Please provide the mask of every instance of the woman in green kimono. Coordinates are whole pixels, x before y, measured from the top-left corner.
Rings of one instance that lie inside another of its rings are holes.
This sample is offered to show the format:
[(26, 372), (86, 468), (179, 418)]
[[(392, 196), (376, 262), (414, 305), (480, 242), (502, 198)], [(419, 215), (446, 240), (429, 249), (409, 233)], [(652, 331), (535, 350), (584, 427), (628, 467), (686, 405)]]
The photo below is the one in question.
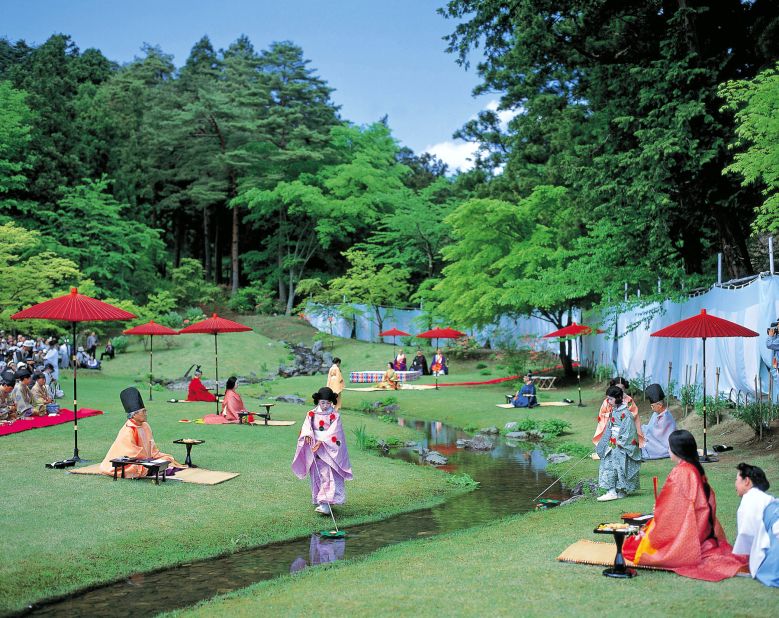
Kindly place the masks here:
[(639, 479), (640, 465), (642, 460), (636, 427), (633, 417), (623, 399), (623, 390), (616, 386), (611, 386), (607, 391), (606, 396), (608, 402), (612, 407), (612, 414), (596, 448), (596, 452), (600, 458), (599, 486), (607, 492), (598, 498), (599, 501), (607, 501), (622, 498), (639, 488)]

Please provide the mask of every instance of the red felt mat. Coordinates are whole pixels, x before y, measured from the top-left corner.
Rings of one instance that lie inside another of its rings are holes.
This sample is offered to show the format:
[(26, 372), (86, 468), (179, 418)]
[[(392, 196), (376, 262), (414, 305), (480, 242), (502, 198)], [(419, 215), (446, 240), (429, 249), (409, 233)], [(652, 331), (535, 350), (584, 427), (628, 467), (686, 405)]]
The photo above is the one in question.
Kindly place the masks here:
[[(9, 425), (0, 426), (0, 436), (12, 434), (32, 429), (68, 423), (72, 423), (74, 419), (74, 414), (72, 410), (65, 409), (61, 409), (59, 416), (34, 417), (30, 420), (19, 419)], [(78, 419), (104, 414), (100, 410), (81, 408), (78, 413)]]

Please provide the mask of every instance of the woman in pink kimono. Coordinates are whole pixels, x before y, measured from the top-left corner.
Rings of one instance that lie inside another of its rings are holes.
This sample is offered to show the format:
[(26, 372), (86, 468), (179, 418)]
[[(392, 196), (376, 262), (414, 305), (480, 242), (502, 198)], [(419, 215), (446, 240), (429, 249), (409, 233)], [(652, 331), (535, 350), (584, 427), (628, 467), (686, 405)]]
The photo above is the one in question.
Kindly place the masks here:
[(309, 475), (311, 480), (312, 503), (316, 505), (315, 510), (322, 514), (330, 514), (332, 504), (343, 504), (346, 498), (345, 480), (351, 480), (353, 477), (340, 414), (334, 407), (337, 400), (336, 394), (329, 387), (324, 387), (312, 396), (316, 408), (309, 411), (303, 424), (299, 435), (296, 452), (292, 464), (292, 469), (296, 476), (302, 479)]
[(239, 413), (248, 412), (245, 407), (242, 399), (235, 389), (237, 378), (232, 375), (226, 382), (224, 398), (222, 404), (222, 410), (221, 414), (210, 414), (203, 417), (204, 424), (219, 424), (240, 423), (240, 418)]

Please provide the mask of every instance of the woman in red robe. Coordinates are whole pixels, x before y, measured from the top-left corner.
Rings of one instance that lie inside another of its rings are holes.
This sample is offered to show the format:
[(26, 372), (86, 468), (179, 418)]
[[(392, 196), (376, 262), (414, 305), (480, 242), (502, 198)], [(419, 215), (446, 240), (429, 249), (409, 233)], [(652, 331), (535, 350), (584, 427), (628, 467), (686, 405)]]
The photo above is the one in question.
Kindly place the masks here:
[(698, 457), (697, 445), (691, 433), (685, 430), (676, 430), (669, 435), (670, 458), (677, 464), (669, 474), (655, 505), (654, 518), (639, 536), (626, 538), (623, 549), (624, 557), (637, 565), (663, 567), (671, 570), (682, 576), (709, 581), (718, 581), (734, 576), (745, 564), (744, 559), (732, 555), (732, 549), (716, 516), (716, 500), (714, 492), (709, 485)]
[(217, 400), (215, 395), (208, 391), (203, 384), (200, 378), (203, 373), (197, 368), (193, 377), (188, 386), (188, 390), (187, 401), (215, 402)]

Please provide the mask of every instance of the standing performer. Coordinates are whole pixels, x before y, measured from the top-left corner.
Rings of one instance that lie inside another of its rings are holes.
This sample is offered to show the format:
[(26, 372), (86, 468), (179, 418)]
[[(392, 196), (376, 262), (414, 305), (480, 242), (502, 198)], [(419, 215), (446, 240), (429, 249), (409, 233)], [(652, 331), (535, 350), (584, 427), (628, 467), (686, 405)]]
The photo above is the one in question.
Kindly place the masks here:
[(613, 410), (608, 424), (595, 450), (600, 458), (599, 486), (607, 492), (596, 500), (601, 501), (608, 501), (622, 498), (640, 487), (639, 475), (641, 462), (641, 456), (636, 428), (633, 418), (623, 400), (623, 392), (618, 386), (611, 386), (607, 391), (607, 401)]
[(292, 465), (293, 472), (300, 480), (310, 475), (312, 503), (317, 505), (315, 511), (327, 515), (331, 513), (331, 504), (343, 504), (346, 498), (345, 481), (353, 478), (350, 462), (340, 415), (334, 407), (337, 398), (335, 393), (328, 387), (324, 387), (312, 396), (315, 407), (309, 411), (301, 428)]
[[(609, 386), (618, 386), (623, 392), (623, 400), (633, 418), (638, 436), (639, 447), (643, 448), (645, 443), (643, 432), (638, 409), (634, 401), (627, 393), (629, 386), (628, 381), (621, 377), (616, 377), (611, 380)], [(607, 399), (604, 399), (600, 409), (595, 433), (592, 440), (593, 445), (597, 445), (601, 438), (611, 416), (612, 408)]]
[(344, 379), (340, 369), (341, 358), (334, 357), (332, 366), (329, 370), (328, 375), (327, 385), (337, 396), (336, 410), (341, 410), (343, 392), (345, 385)]
[[(130, 387), (123, 390), (120, 394), (120, 398), (128, 419), (120, 430), (114, 442), (100, 465), (100, 470), (102, 474), (113, 476), (114, 470), (110, 460), (125, 456), (130, 458), (149, 459), (163, 459), (171, 462), (177, 468), (187, 468), (184, 464), (176, 462), (173, 456), (160, 452), (155, 443), (151, 428), (147, 421), (147, 412), (140, 393), (136, 387)], [(129, 465), (124, 468), (125, 477), (137, 478), (146, 476), (149, 470), (145, 467), (140, 465)]]

